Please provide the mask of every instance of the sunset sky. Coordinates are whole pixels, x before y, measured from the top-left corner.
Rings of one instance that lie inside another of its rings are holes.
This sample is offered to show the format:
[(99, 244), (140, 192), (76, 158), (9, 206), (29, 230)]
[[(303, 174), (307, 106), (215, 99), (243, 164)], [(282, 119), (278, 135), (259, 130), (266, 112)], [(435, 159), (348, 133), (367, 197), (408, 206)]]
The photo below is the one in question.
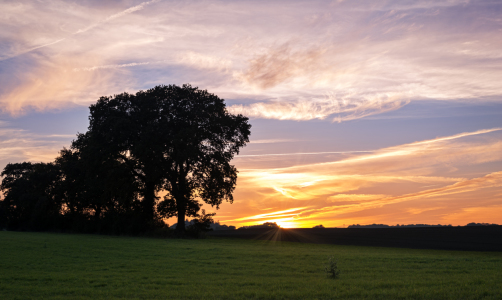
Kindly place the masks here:
[(162, 84), (191, 84), (225, 99), (229, 112), (248, 116), (252, 125), (250, 142), (233, 161), (239, 171), (234, 203), (220, 206), (215, 218), (222, 223), (237, 226), (276, 222), (284, 227), (310, 227), (319, 224), (329, 227), (345, 227), (352, 224), (441, 224), (464, 225), (471, 222), (502, 223), (502, 1), (417, 1), (342, 1), (102, 1), (98, 0), (72, 1), (0, 1), (0, 169), (8, 163), (53, 161), (63, 147), (68, 147), (76, 134), (87, 130), (90, 105), (102, 96), (147, 89)]

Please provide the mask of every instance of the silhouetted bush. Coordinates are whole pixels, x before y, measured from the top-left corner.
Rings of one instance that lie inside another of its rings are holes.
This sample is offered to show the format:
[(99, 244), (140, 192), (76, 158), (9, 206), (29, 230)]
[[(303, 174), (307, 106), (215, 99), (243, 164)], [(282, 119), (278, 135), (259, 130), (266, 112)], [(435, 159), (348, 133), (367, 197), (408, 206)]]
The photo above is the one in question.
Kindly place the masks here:
[(243, 226), (238, 228), (239, 230), (246, 229), (272, 229), (276, 228), (277, 229), (281, 227), (275, 222), (265, 222), (265, 223), (258, 225)]
[(214, 223), (213, 217), (216, 213), (212, 213), (206, 214), (204, 209), (203, 209), (201, 214), (197, 214), (196, 218), (192, 220), (192, 224), (188, 226), (186, 232), (188, 236), (196, 238), (202, 238), (206, 237), (205, 233), (214, 230), (209, 226)]

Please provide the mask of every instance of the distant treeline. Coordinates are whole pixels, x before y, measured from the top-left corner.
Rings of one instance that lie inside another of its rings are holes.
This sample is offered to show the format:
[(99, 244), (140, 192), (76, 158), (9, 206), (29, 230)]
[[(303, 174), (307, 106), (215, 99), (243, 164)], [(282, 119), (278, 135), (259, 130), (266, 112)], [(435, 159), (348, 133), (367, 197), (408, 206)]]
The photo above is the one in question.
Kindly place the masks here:
[[(402, 225), (398, 224), (396, 225), (376, 224), (366, 225), (352, 224), (354, 225), (349, 225), (348, 228), (397, 228), (404, 227), (402, 228), (417, 227), (453, 227), (451, 224), (447, 225), (443, 225), (439, 224), (435, 225), (431, 224), (414, 224)], [(464, 226), (496, 226), (499, 224), (480, 223), (476, 223), (472, 222)], [(458, 227), (462, 227), (460, 226), (455, 226)]]
[(268, 229), (276, 228), (280, 228), (280, 226), (275, 223), (277, 222), (265, 222), (265, 223), (258, 225), (252, 225), (239, 227), (238, 230), (251, 229), (265, 229), (270, 228)]
[[(220, 224), (219, 221), (215, 221), (211, 220), (211, 221), (208, 225), (208, 229), (209, 231), (228, 230), (234, 230), (237, 228), (234, 226), (230, 225)], [(200, 223), (200, 218), (195, 219), (195, 218), (189, 221), (188, 218), (185, 222), (185, 226), (188, 228), (191, 226), (198, 224), (196, 223)], [(176, 229), (177, 225), (178, 224), (175, 224), (169, 227), (172, 229)]]

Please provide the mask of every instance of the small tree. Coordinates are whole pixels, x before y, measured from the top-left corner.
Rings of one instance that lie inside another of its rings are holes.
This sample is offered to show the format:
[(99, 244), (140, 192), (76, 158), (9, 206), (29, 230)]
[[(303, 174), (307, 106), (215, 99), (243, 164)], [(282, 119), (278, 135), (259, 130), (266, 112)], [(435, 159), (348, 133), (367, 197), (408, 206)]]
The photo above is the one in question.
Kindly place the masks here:
[(339, 278), (340, 271), (338, 268), (337, 262), (334, 257), (335, 256), (330, 256), (328, 259), (328, 261), (324, 268), (325, 271), (327, 276), (332, 278), (335, 279)]

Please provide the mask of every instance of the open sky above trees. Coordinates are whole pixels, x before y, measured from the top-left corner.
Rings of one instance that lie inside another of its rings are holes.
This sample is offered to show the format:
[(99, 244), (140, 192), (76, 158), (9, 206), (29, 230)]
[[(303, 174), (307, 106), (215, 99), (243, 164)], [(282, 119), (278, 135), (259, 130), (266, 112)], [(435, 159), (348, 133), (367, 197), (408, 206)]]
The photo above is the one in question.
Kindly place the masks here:
[(252, 125), (250, 142), (233, 161), (239, 172), (234, 204), (223, 203), (214, 218), (222, 223), (239, 226), (275, 222), (284, 227), (310, 227), (319, 224), (329, 227), (372, 223), (403, 224), (418, 223), (464, 225), (471, 222), (502, 223), (502, 3), (495, 1), (166, 1), (1, 1), (0, 9), (0, 169), (10, 162), (52, 162), (63, 147), (68, 147), (78, 132), (87, 132), (89, 107), (102, 96), (148, 89), (161, 84), (191, 84), (225, 99), (229, 112), (248, 116)]

